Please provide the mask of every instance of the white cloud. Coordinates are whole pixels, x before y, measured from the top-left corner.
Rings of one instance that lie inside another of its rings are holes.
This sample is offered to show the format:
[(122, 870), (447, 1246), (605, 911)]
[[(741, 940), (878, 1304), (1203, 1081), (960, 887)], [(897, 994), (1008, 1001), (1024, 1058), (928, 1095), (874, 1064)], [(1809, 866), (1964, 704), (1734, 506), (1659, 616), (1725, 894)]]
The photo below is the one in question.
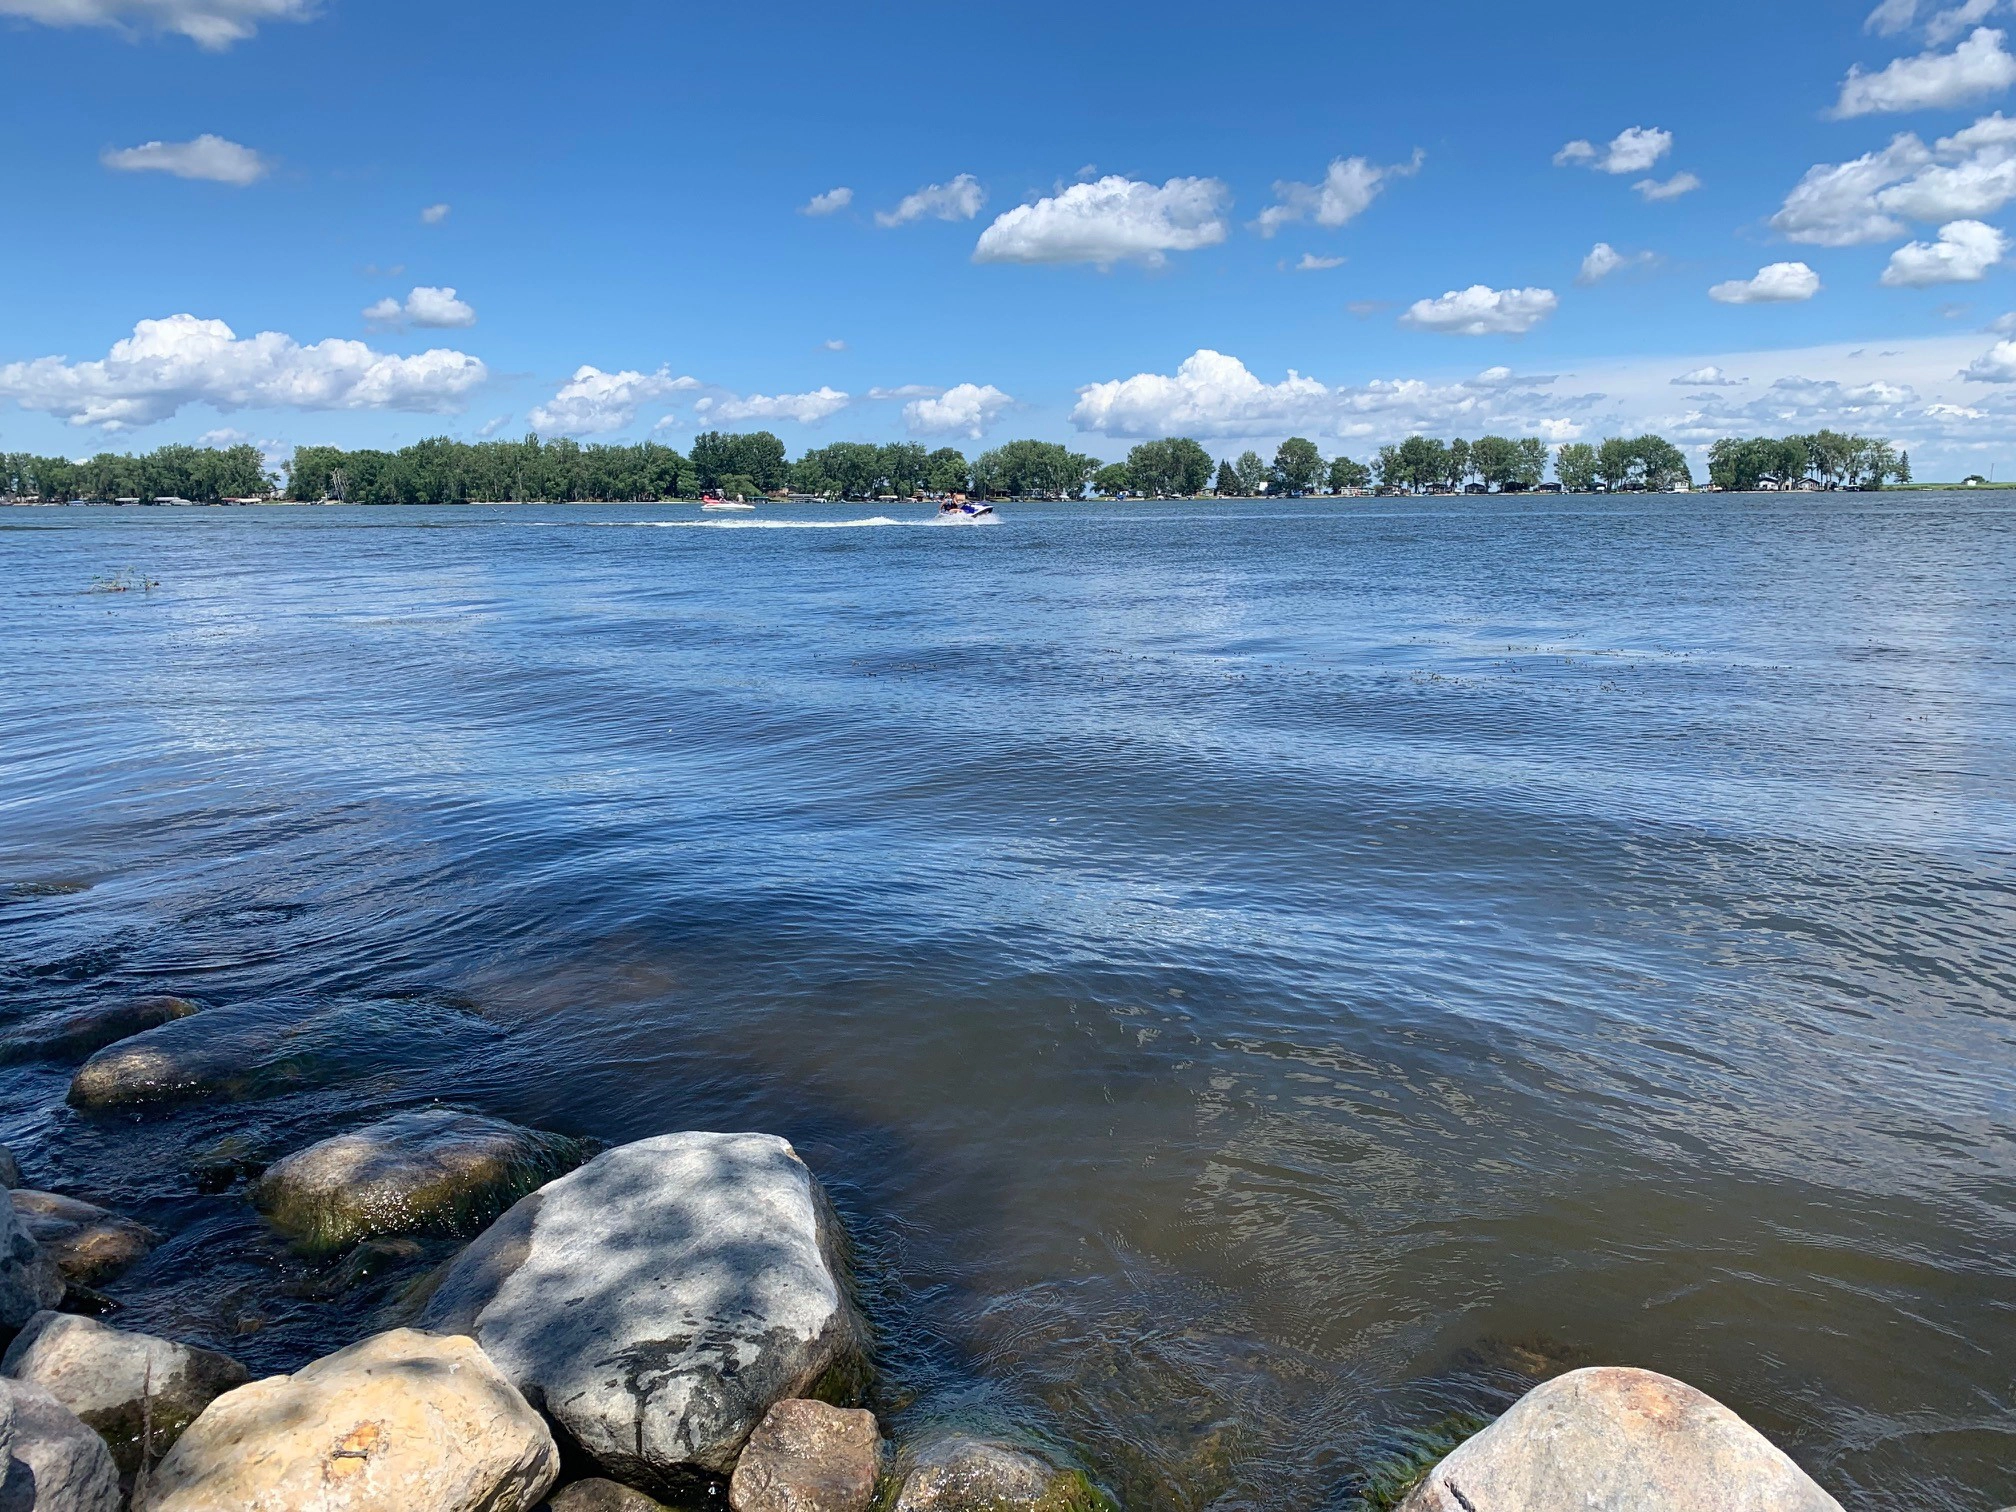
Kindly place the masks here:
[(259, 24), (269, 21), (306, 21), (317, 12), (316, 0), (0, 0), (0, 15), (16, 16), (51, 26), (100, 26), (128, 30), (143, 29), (182, 34), (208, 50), (221, 50), (254, 34)]
[(2016, 340), (2005, 339), (1995, 343), (1993, 347), (1966, 368), (1963, 375), (1967, 381), (1997, 383), (2016, 382)]
[(2001, 5), (2001, 0), (1963, 0), (1962, 4), (1934, 14), (1926, 23), (1925, 31), (1928, 42), (1935, 46), (1943, 45), (1991, 15)]
[(428, 225), (439, 225), (450, 215), (451, 207), (448, 203), (436, 203), (423, 208), (420, 214), (421, 223)]
[(788, 421), (803, 425), (815, 424), (844, 408), (851, 402), (851, 395), (826, 385), (812, 392), (774, 395), (755, 394), (702, 399), (695, 407), (711, 421), (734, 423), (750, 420)]
[(847, 350), (847, 341), (838, 338), (826, 340), (822, 344), (823, 350), (836, 353)]
[(457, 291), (452, 287), (419, 286), (412, 289), (405, 302), (389, 296), (378, 301), (361, 312), (367, 321), (386, 326), (412, 326), (420, 328), (466, 328), (477, 324), (476, 313), (472, 306), (457, 297)]
[(1865, 31), (1880, 35), (1895, 35), (1907, 29), (1915, 21), (1919, 0), (1883, 0), (1864, 21)]
[(493, 417), (477, 428), (476, 433), (479, 437), (486, 438), (493, 436), (509, 423), (511, 416), (507, 414)]
[(1213, 178), (1173, 178), (1160, 186), (1111, 174), (1093, 182), (1074, 184), (1057, 194), (1003, 213), (980, 235), (973, 254), (974, 262), (1055, 263), (1087, 262), (1104, 268), (1125, 260), (1137, 260), (1149, 266), (1162, 266), (1168, 252), (1192, 250), (1224, 242), (1228, 230), (1222, 214), (1231, 201), (1226, 185)]
[(700, 386), (690, 377), (673, 377), (665, 366), (650, 375), (632, 369), (609, 373), (590, 365), (583, 365), (557, 391), (554, 399), (529, 411), (527, 419), (533, 430), (550, 435), (600, 435), (622, 430), (633, 422), (640, 404)]
[(1295, 271), (1325, 271), (1344, 265), (1348, 259), (1341, 256), (1327, 257), (1305, 252), (1295, 266)]
[(2009, 249), (2009, 239), (2003, 232), (1978, 220), (1957, 220), (1940, 227), (1937, 242), (1914, 241), (1894, 251), (1880, 281), (1892, 287), (1921, 287), (1960, 282), (1977, 282), (1985, 277), (1987, 270), (2003, 260)]
[(1481, 284), (1459, 291), (1451, 291), (1438, 298), (1416, 300), (1401, 317), (1401, 323), (1415, 328), (1460, 335), (1515, 334), (1526, 332), (1553, 313), (1559, 300), (1552, 290), (1541, 288), (1495, 290)]
[(1792, 241), (1829, 246), (1847, 246), (1892, 239), (1905, 233), (1906, 219), (1936, 224), (1991, 215), (2016, 197), (2016, 122), (1996, 112), (1928, 147), (1913, 133), (1898, 134), (1886, 148), (1839, 165), (1820, 164), (1809, 170), (1771, 221), (1771, 226)]
[(1669, 381), (1677, 386), (1712, 387), (1731, 387), (1740, 385), (1748, 380), (1731, 378), (1718, 366), (1710, 364), (1682, 374)]
[(979, 440), (1000, 415), (1015, 404), (1013, 398), (992, 385), (960, 383), (939, 396), (913, 399), (903, 407), (903, 415), (907, 429), (916, 435), (959, 435), (971, 440)]
[(1676, 198), (1700, 188), (1702, 182), (1697, 175), (1689, 171), (1681, 171), (1662, 181), (1650, 177), (1636, 182), (1630, 187), (1648, 202), (1660, 202)]
[(1632, 127), (1623, 131), (1601, 150), (1586, 140), (1571, 141), (1556, 153), (1553, 160), (1556, 166), (1586, 166), (1596, 171), (1617, 175), (1645, 172), (1670, 150), (1674, 140), (1671, 132), (1658, 128)]
[(1850, 69), (1832, 114), (1837, 118), (1955, 106), (1980, 96), (2005, 91), (2016, 79), (2016, 59), (2003, 49), (2004, 32), (1981, 26), (1949, 53), (1929, 52), (1896, 60), (1877, 73), (1865, 73), (1857, 66)]
[(893, 211), (876, 211), (876, 224), (886, 227), (895, 227), (929, 217), (947, 221), (970, 220), (976, 217), (986, 200), (985, 190), (972, 174), (961, 173), (948, 183), (926, 185), (904, 197)]
[(853, 191), (850, 187), (840, 186), (813, 196), (801, 209), (800, 213), (812, 217), (831, 215), (849, 206), (853, 199)]
[(1410, 176), (1418, 172), (1426, 155), (1418, 149), (1408, 163), (1380, 166), (1361, 156), (1333, 159), (1322, 182), (1315, 184), (1278, 180), (1274, 186), (1279, 203), (1262, 211), (1252, 226), (1264, 237), (1271, 237), (1282, 225), (1307, 218), (1328, 229), (1343, 226), (1366, 210), (1392, 177)]
[(72, 363), (58, 356), (0, 366), (0, 396), (13, 397), (23, 408), (58, 415), (77, 425), (97, 425), (109, 431), (143, 426), (175, 415), (186, 405), (202, 403), (217, 409), (384, 410), (441, 413), (458, 411), (467, 395), (488, 378), (483, 362), (472, 356), (443, 348), (405, 357), (376, 352), (362, 342), (332, 339), (304, 347), (283, 334), (267, 331), (241, 341), (224, 322), (182, 314), (159, 320), (143, 320), (101, 360)]
[(100, 155), (103, 165), (118, 172), (163, 172), (180, 178), (217, 182), (244, 188), (267, 175), (272, 165), (256, 151), (212, 134), (203, 134), (190, 141), (178, 143), (153, 141), (127, 149), (108, 149)]
[(1816, 272), (1803, 262), (1780, 262), (1765, 266), (1751, 279), (1726, 281), (1712, 286), (1708, 292), (1711, 299), (1721, 303), (1736, 304), (1799, 302), (1811, 299), (1821, 288), (1821, 282)]
[(1654, 254), (1646, 250), (1628, 255), (1619, 252), (1607, 242), (1597, 242), (1583, 259), (1576, 279), (1577, 283), (1586, 286), (1595, 284), (1621, 268), (1654, 262)]
[(195, 444), (200, 447), (211, 448), (226, 448), (250, 442), (252, 438), (250, 433), (231, 427), (219, 427), (206, 432), (199, 436)]

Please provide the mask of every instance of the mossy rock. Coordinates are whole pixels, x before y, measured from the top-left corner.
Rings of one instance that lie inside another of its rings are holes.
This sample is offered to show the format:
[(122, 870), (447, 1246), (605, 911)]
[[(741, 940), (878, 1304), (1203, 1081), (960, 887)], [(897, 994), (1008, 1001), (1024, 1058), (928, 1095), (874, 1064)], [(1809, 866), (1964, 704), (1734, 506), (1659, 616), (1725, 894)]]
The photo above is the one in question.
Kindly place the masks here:
[(377, 1236), (418, 1233), (471, 1238), (523, 1196), (579, 1165), (594, 1152), (585, 1142), (484, 1115), (441, 1108), (404, 1112), (321, 1142), (273, 1164), (253, 1187), (253, 1203), (305, 1253), (328, 1253)]
[(1117, 1504), (1078, 1469), (1060, 1469), (1024, 1449), (964, 1435), (952, 1435), (905, 1455), (900, 1469), (885, 1484), (876, 1502), (881, 1512), (1118, 1512)]

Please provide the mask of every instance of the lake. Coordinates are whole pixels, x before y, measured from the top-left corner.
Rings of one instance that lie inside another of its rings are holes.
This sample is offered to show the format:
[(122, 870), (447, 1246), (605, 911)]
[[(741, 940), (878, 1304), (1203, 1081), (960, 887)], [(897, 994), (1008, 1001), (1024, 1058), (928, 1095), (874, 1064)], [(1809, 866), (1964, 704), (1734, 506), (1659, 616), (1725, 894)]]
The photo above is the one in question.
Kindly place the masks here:
[(1493, 1413), (1538, 1377), (1580, 1363), (1634, 1363), (1680, 1376), (1744, 1413), (1852, 1509), (1992, 1509), (2016, 1501), (2016, 521), (2005, 495), (1857, 495), (1006, 505), (992, 528), (934, 528), (915, 506), (780, 507), (725, 521), (684, 506), (0, 510), (0, 1005), (9, 1016), (171, 990), (214, 1004), (364, 1005), (378, 1024), (340, 1074), (293, 1094), (134, 1119), (84, 1118), (63, 1106), (68, 1066), (0, 1070), (0, 1128), (31, 1180), (142, 1217), (164, 1242), (109, 1290), (125, 1324), (220, 1345), (261, 1370), (288, 1369), (371, 1330), (436, 1251), (339, 1290), (269, 1239), (228, 1167), (433, 1098), (613, 1142), (679, 1129), (766, 1129), (792, 1138), (845, 1214), (878, 1340), (884, 1420), (1000, 1427), (1074, 1453), (1132, 1509), (1348, 1509), (1366, 1472), (1449, 1412)]

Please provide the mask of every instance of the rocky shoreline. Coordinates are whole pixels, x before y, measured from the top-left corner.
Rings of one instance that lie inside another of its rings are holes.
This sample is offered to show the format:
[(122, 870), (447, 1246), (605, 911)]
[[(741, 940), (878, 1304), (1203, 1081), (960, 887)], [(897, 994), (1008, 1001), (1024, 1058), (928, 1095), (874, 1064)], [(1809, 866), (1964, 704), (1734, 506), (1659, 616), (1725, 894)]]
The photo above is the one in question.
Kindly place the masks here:
[[(287, 1373), (258, 1379), (228, 1354), (107, 1324), (118, 1276), (158, 1243), (148, 1227), (74, 1197), (27, 1188), (12, 1154), (0, 1148), (0, 1341), (0, 1509), (135, 1512), (632, 1512), (727, 1505), (735, 1512), (1101, 1512), (1118, 1504), (1089, 1474), (1038, 1446), (955, 1432), (892, 1439), (870, 1409), (875, 1332), (850, 1283), (846, 1233), (817, 1176), (787, 1141), (766, 1133), (669, 1132), (609, 1148), (460, 1108), (430, 1107), (393, 1114), (261, 1162), (224, 1156), (223, 1175), (293, 1249), (344, 1274), (423, 1254), (422, 1244), (467, 1241), (399, 1299), (400, 1321)], [(1653, 1512), (1839, 1512), (1838, 1503), (1736, 1414), (1685, 1384), (1648, 1371), (1599, 1365), (1543, 1380), (1495, 1421), (1363, 1505), (1413, 1512), (1539, 1512), (1568, 1507)], [(0, 1059), (77, 1061), (68, 1101), (83, 1114), (281, 1089), (298, 1073), (292, 1050), (317, 1024), (161, 996), (16, 1026)]]

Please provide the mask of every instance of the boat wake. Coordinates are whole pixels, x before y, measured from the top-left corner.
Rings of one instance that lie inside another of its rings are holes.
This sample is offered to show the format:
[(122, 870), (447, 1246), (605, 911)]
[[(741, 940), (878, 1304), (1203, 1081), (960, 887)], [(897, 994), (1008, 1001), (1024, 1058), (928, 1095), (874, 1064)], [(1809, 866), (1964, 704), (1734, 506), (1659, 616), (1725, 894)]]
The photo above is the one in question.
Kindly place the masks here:
[(854, 520), (702, 519), (696, 520), (645, 521), (633, 523), (654, 528), (765, 529), (838, 529), (926, 524), (931, 522), (920, 520), (900, 520), (889, 517), (876, 516)]

